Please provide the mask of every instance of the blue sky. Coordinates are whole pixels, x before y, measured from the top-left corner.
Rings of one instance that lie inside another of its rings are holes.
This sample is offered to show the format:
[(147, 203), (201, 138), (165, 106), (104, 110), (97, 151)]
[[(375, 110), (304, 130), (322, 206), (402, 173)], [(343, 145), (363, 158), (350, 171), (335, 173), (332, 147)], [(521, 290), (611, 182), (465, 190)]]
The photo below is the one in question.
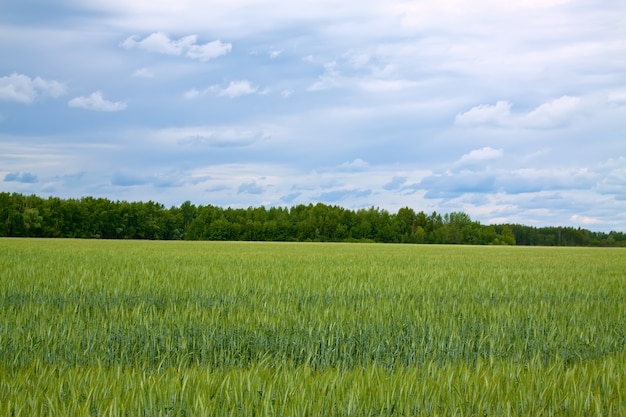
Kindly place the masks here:
[(72, 198), (90, 196), (132, 201), (157, 201), (169, 207), (186, 201), (232, 207), (287, 206), (320, 202), (354, 209), (375, 206), (394, 212), (405, 206), (424, 212), (463, 211), (485, 224), (511, 222), (537, 226), (558, 225), (626, 232), (626, 2), (573, 0), (326, 1), (227, 0), (120, 0), (60, 1), (8, 0), (0, 3), (0, 191)]

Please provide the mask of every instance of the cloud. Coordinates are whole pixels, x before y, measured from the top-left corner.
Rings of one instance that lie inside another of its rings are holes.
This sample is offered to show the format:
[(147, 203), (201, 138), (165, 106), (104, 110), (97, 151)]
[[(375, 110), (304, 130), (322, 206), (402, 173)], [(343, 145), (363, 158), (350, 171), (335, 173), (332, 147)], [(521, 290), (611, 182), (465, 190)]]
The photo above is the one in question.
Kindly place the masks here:
[(19, 172), (7, 173), (3, 181), (10, 182), (15, 182), (31, 184), (38, 182), (37, 176), (27, 172), (22, 173)]
[(497, 159), (503, 156), (503, 149), (496, 149), (489, 147), (483, 147), (483, 148), (475, 150), (463, 155), (457, 162), (455, 165), (462, 167), (479, 165), (486, 161)]
[(186, 91), (183, 95), (184, 98), (188, 100), (192, 100), (200, 96), (200, 95), (204, 93), (200, 91), (194, 88), (193, 89)]
[(126, 172), (115, 172), (111, 177), (111, 184), (115, 186), (122, 186), (126, 187), (129, 186), (133, 186), (144, 185), (150, 183), (150, 179), (138, 175)]
[(479, 125), (504, 126), (508, 123), (511, 117), (510, 108), (511, 110), (511, 103), (504, 101), (499, 101), (494, 105), (480, 105), (472, 108), (466, 112), (456, 116), (455, 120), (455, 124), (464, 126)]
[(267, 137), (267, 135), (262, 131), (235, 130), (233, 129), (223, 129), (214, 131), (200, 130), (199, 133), (183, 137), (184, 138), (177, 140), (180, 145), (203, 146), (218, 147), (241, 147), (248, 146)]
[(97, 91), (86, 97), (82, 96), (71, 99), (68, 103), (69, 107), (80, 108), (96, 111), (112, 112), (125, 110), (128, 105), (124, 102), (114, 102), (104, 99), (101, 91)]
[(278, 56), (282, 54), (283, 50), (282, 50), (273, 49), (268, 52), (268, 57), (269, 55), (270, 59), (274, 59), (278, 57)]
[(365, 161), (359, 158), (358, 158), (351, 161), (342, 163), (338, 168), (342, 171), (348, 171), (353, 172), (366, 170), (369, 166), (369, 164)]
[(261, 194), (264, 192), (265, 188), (254, 181), (250, 182), (242, 183), (238, 188), (238, 193), (240, 194), (244, 193), (249, 194), (257, 194), (255, 195)]
[(183, 185), (187, 182), (191, 183), (194, 181), (183, 177), (180, 173), (173, 173), (145, 175), (140, 173), (125, 170), (123, 171), (117, 171), (112, 174), (110, 182), (112, 186), (125, 187), (134, 187), (138, 188), (144, 186), (153, 186), (159, 188), (179, 187)]
[(455, 119), (455, 124), (462, 126), (491, 126), (509, 128), (556, 128), (565, 125), (577, 112), (581, 107), (581, 101), (580, 97), (563, 96), (542, 104), (529, 112), (516, 114), (511, 112), (512, 104), (507, 101), (499, 101), (494, 105), (480, 105), (472, 108), (466, 112), (457, 115)]
[(187, 126), (189, 127), (159, 129), (149, 132), (142, 133), (151, 146), (162, 147), (167, 147), (171, 151), (178, 151), (171, 148), (172, 145), (178, 145), (179, 149), (187, 147), (218, 147), (222, 148), (241, 147), (248, 146), (258, 142), (270, 139), (273, 136), (271, 130), (265, 130), (265, 126), (252, 126), (248, 127), (236, 126)]
[(500, 169), (487, 169), (479, 171), (469, 171), (465, 170), (456, 172), (447, 171), (439, 174), (434, 174), (423, 179), (414, 188), (426, 191), (425, 198), (433, 198), (452, 199), (467, 194), (493, 194), (512, 195), (536, 193), (546, 191), (577, 190), (588, 190), (598, 182), (598, 174), (585, 169), (564, 169), (560, 168), (550, 169), (525, 168), (515, 169)]
[(579, 215), (575, 214), (570, 217), (570, 220), (574, 223), (585, 225), (592, 225), (602, 223), (602, 221), (596, 218)]
[(239, 81), (231, 81), (227, 87), (223, 88), (218, 85), (214, 85), (209, 87), (209, 91), (213, 91), (219, 96), (233, 98), (253, 94), (258, 91), (258, 87), (253, 86), (248, 80), (243, 80)]
[(620, 105), (626, 105), (626, 89), (619, 89), (609, 93), (607, 98), (609, 102), (610, 103)]
[(579, 109), (582, 100), (578, 97), (564, 96), (541, 105), (522, 117), (521, 124), (529, 127), (542, 128), (546, 128), (557, 127), (567, 123), (568, 119)]
[(597, 183), (599, 175), (595, 172), (584, 168), (573, 169), (565, 168), (520, 168), (496, 173), (501, 190), (509, 194), (514, 194), (531, 193), (543, 191), (570, 190), (587, 190), (593, 187)]
[[(344, 2), (280, 2), (272, 0), (153, 2), (144, 1), (94, 0), (90, 2), (60, 2), (43, 14), (23, 2), (9, 2), (14, 24), (3, 28), (0, 51), (5, 58), (0, 73), (0, 111), (6, 120), (0, 126), (0, 181), (8, 192), (23, 190), (49, 195), (51, 182), (62, 196), (98, 195), (114, 199), (152, 200), (174, 205), (186, 201), (243, 207), (291, 202), (307, 204), (323, 197), (354, 208), (379, 206), (392, 211), (407, 205), (417, 210), (445, 212), (471, 210), (484, 218), (525, 219), (517, 213), (538, 208), (559, 214), (537, 214), (528, 218), (540, 224), (569, 223), (574, 215), (603, 220), (595, 227), (626, 227), (624, 208), (626, 197), (624, 130), (626, 115), (623, 26), (624, 2), (577, 2), (538, 9), (539, 0), (434, 1)], [(84, 107), (95, 90), (102, 90), (99, 106), (93, 98), (91, 108), (130, 109), (113, 117), (94, 117), (67, 107), (71, 98)], [(37, 186), (3, 181), (7, 173), (37, 173)], [(64, 184), (61, 175), (73, 172), (89, 172), (71, 184)], [(155, 188), (178, 182), (183, 183), (164, 192)], [(600, 166), (611, 157), (613, 166)]]
[(179, 56), (183, 55), (189, 58), (198, 60), (204, 62), (213, 59), (231, 52), (233, 46), (229, 43), (224, 43), (218, 40), (202, 44), (197, 44), (197, 35), (191, 35), (185, 36), (177, 40), (173, 40), (166, 34), (162, 32), (156, 32), (149, 35), (142, 40), (137, 40), (138, 36), (131, 36), (121, 43), (120, 46), (126, 49), (132, 49), (136, 48), (145, 50), (151, 52), (175, 56)]
[(240, 80), (238, 81), (231, 81), (228, 86), (223, 87), (219, 85), (212, 85), (203, 90), (198, 90), (194, 88), (187, 91), (183, 94), (183, 97), (188, 100), (193, 100), (201, 96), (209, 94), (216, 94), (216, 96), (233, 98), (256, 93), (261, 94), (265, 94), (268, 90), (259, 91), (259, 88), (255, 86), (248, 80)]
[(364, 198), (369, 196), (372, 194), (372, 190), (363, 190), (354, 188), (356, 189), (342, 189), (325, 192), (322, 193), (316, 198), (321, 201), (331, 203), (347, 200), (354, 200)]
[(415, 81), (396, 79), (387, 79), (367, 78), (357, 80), (356, 85), (364, 91), (374, 93), (386, 93), (400, 91), (405, 91), (419, 85), (419, 83)]
[(282, 196), (280, 199), (281, 201), (288, 204), (292, 203), (295, 199), (299, 197), (302, 193), (298, 192), (294, 192), (296, 193), (292, 193)]
[(427, 177), (421, 180), (416, 188), (426, 191), (425, 198), (433, 198), (437, 199), (441, 198), (448, 199), (457, 197), (466, 194), (483, 193), (494, 192), (496, 188), (496, 180), (493, 175), (482, 173), (469, 172), (462, 174), (440, 174)]
[(55, 98), (64, 94), (66, 90), (65, 85), (55, 80), (45, 80), (39, 77), (33, 79), (26, 75), (15, 73), (8, 76), (0, 77), (0, 100), (11, 101), (26, 104), (31, 103), (40, 96), (49, 96)]
[(135, 70), (133, 74), (134, 77), (143, 78), (153, 78), (154, 76), (152, 72), (149, 69), (145, 68), (140, 68), (136, 70)]
[(223, 43), (220, 41), (214, 41), (201, 45), (191, 45), (187, 51), (186, 56), (193, 59), (197, 59), (204, 62), (218, 57), (224, 55), (228, 53), (232, 50), (232, 45), (229, 43)]
[(151, 52), (170, 55), (181, 55), (185, 49), (187, 49), (196, 42), (196, 36), (192, 35), (186, 36), (176, 41), (170, 39), (169, 36), (161, 32), (157, 32), (149, 35), (142, 40), (137, 41), (137, 36), (133, 35), (125, 40), (120, 45), (126, 49), (139, 48)]
[(329, 89), (337, 87), (342, 84), (342, 78), (340, 73), (336, 68), (337, 64), (333, 61), (326, 64), (325, 67), (325, 71), (323, 75), (319, 76), (318, 81), (317, 81), (308, 87), (308, 91), (320, 91)]
[(397, 190), (401, 188), (406, 182), (407, 181), (407, 177), (403, 176), (394, 176), (387, 184), (383, 185), (383, 189), (388, 190)]

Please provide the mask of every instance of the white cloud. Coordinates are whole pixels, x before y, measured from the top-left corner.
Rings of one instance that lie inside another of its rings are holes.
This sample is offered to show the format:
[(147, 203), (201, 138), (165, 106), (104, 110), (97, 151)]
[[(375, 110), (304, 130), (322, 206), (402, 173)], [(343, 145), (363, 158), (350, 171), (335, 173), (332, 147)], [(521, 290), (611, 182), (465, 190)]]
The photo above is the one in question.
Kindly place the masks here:
[(530, 111), (525, 113), (515, 113), (511, 112), (512, 104), (507, 101), (499, 101), (494, 105), (487, 104), (475, 106), (466, 112), (458, 114), (455, 119), (455, 124), (462, 126), (492, 126), (510, 128), (545, 128), (549, 129), (564, 126), (576, 114), (581, 107), (582, 100), (578, 97), (574, 97), (566, 95), (542, 104)]
[(484, 147), (480, 149), (473, 150), (467, 154), (465, 154), (461, 157), (457, 163), (461, 165), (480, 163), (489, 160), (497, 159), (502, 157), (504, 153), (502, 149), (496, 149), (489, 147)]
[(317, 81), (311, 85), (308, 89), (310, 91), (319, 91), (333, 88), (341, 85), (341, 76), (339, 72), (336, 68), (337, 65), (335, 61), (325, 64), (325, 73), (319, 77)]
[(570, 217), (570, 220), (574, 223), (585, 225), (592, 225), (601, 223), (603, 222), (599, 219), (575, 214)]
[(481, 105), (474, 107), (467, 111), (456, 116), (455, 124), (462, 125), (488, 125), (501, 126), (506, 124), (509, 122), (511, 115), (510, 111), (511, 107), (511, 103), (504, 101), (499, 101), (494, 105)]
[(370, 165), (365, 161), (360, 158), (358, 158), (352, 161), (342, 163), (339, 167), (340, 170), (345, 171), (361, 171), (367, 169)]
[(41, 95), (53, 97), (58, 97), (64, 94), (66, 89), (64, 84), (54, 80), (45, 80), (39, 77), (33, 79), (26, 75), (15, 73), (8, 76), (0, 77), (0, 100), (12, 101), (25, 104), (32, 103), (35, 99)]
[(187, 51), (186, 56), (193, 59), (197, 59), (201, 61), (207, 61), (229, 53), (232, 49), (232, 45), (229, 43), (224, 43), (220, 41), (216, 40), (202, 45), (191, 45)]
[(138, 36), (131, 36), (121, 43), (121, 46), (127, 49), (137, 48), (152, 52), (170, 55), (181, 55), (184, 50), (196, 42), (196, 36), (192, 35), (186, 36), (176, 41), (170, 39), (169, 36), (161, 32), (157, 32), (149, 35), (142, 40), (136, 40)]
[(234, 98), (255, 93), (260, 94), (266, 94), (270, 91), (266, 89), (259, 91), (258, 87), (251, 84), (251, 82), (247, 80), (241, 80), (237, 81), (232, 81), (225, 87), (215, 84), (203, 90), (200, 90), (193, 88), (183, 93), (183, 97), (188, 100), (192, 100), (207, 94), (216, 94), (217, 96), (224, 97)]
[(202, 92), (194, 88), (193, 89), (186, 91), (183, 95), (184, 98), (188, 100), (192, 100), (198, 97)]
[(258, 91), (258, 87), (253, 86), (248, 80), (241, 80), (239, 81), (231, 81), (227, 87), (223, 88), (218, 85), (216, 85), (209, 87), (210, 91), (216, 92), (218, 96), (222, 96), (232, 98), (234, 98), (246, 95), (252, 94)]
[(133, 74), (134, 77), (143, 78), (153, 78), (154, 76), (152, 72), (149, 69), (145, 68), (140, 68), (136, 70), (135, 70)]
[(280, 55), (282, 54), (283, 50), (271, 49), (268, 54), (271, 59), (275, 59), (276, 58)]
[(406, 91), (419, 85), (417, 82), (408, 80), (380, 79), (362, 79), (357, 81), (357, 86), (366, 92), (377, 93), (385, 93), (399, 91)]
[(162, 132), (161, 137), (165, 137), (178, 134), (177, 144), (184, 146), (198, 146), (219, 147), (223, 148), (228, 147), (242, 147), (249, 146), (257, 142), (269, 138), (269, 135), (262, 131), (258, 131), (242, 129), (212, 128), (213, 129), (199, 127), (194, 129), (175, 129)]
[(530, 112), (522, 118), (521, 123), (523, 125), (540, 128), (544, 127), (548, 128), (561, 125), (567, 122), (570, 116), (574, 114), (578, 109), (582, 100), (578, 97), (564, 96), (543, 104)]
[(197, 44), (197, 35), (191, 35), (185, 36), (177, 40), (173, 40), (166, 34), (162, 32), (156, 32), (149, 35), (142, 40), (137, 40), (137, 36), (132, 36), (128, 38), (119, 45), (126, 49), (139, 48), (151, 52), (177, 56), (184, 55), (192, 59), (196, 59), (202, 61), (207, 61), (229, 53), (232, 49), (232, 45), (217, 40), (203, 44)]
[(626, 89), (620, 89), (622, 90), (617, 90), (613, 91), (608, 94), (608, 101), (611, 103), (619, 104), (623, 105), (626, 104)]
[(115, 102), (109, 101), (105, 99), (100, 91), (97, 91), (86, 97), (84, 96), (78, 97), (71, 99), (68, 103), (69, 107), (80, 108), (97, 111), (113, 112), (127, 109), (127, 104), (121, 101)]

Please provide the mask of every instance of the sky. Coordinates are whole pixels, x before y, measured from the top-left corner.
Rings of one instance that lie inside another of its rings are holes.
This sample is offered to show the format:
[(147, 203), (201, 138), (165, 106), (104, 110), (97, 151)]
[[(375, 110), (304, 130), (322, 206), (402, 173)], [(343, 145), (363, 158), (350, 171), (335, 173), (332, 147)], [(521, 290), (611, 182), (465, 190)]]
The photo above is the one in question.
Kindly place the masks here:
[(169, 208), (185, 202), (226, 207), (287, 207), (318, 202), (353, 209), (376, 207), (395, 213), (402, 206), (429, 213), (464, 212), (484, 224), (518, 223), (533, 226), (572, 226), (598, 231), (626, 231), (626, 3), (622, 0), (343, 0), (296, 0), (292, 2), (273, 0), (2, 0), (0, 10), (0, 191), (66, 198), (103, 197), (115, 201), (155, 201)]

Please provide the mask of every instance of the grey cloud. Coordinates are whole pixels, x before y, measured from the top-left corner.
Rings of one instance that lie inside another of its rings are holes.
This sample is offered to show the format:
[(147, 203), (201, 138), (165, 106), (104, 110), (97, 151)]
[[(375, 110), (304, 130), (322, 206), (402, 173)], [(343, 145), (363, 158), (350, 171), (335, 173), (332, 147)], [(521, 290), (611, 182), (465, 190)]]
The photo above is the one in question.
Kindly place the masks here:
[(30, 184), (38, 182), (37, 176), (28, 172), (21, 173), (19, 172), (15, 172), (13, 173), (9, 173), (5, 175), (4, 181), (9, 182), (13, 182), (28, 183)]
[(443, 198), (455, 198), (461, 195), (469, 193), (485, 193), (495, 191), (496, 183), (494, 176), (472, 173), (458, 175), (436, 175), (424, 178), (419, 184), (419, 188), (426, 190), (425, 198), (430, 198), (434, 199)]
[(391, 181), (384, 185), (383, 184), (383, 189), (388, 190), (396, 190), (400, 188), (403, 184), (405, 184), (407, 177), (399, 176), (394, 176), (391, 180)]
[(519, 170), (509, 173), (502, 173), (498, 178), (498, 183), (503, 191), (509, 194), (516, 194), (542, 191), (573, 190), (590, 190), (597, 182), (598, 178), (597, 174), (585, 170), (581, 171), (559, 170)]
[(302, 194), (299, 192), (294, 192), (296, 193), (292, 193), (282, 196), (280, 199), (280, 200), (286, 203), (291, 203)]
[(341, 164), (338, 168), (342, 171), (354, 172), (361, 171), (368, 169), (369, 165), (367, 162), (359, 158), (357, 158), (352, 161)]
[(503, 193), (512, 195), (545, 191), (572, 190), (587, 190), (593, 188), (597, 181), (597, 175), (588, 171), (573, 172), (566, 170), (543, 171), (539, 170), (518, 170), (514, 171), (495, 170), (478, 172), (472, 171), (449, 172), (445, 174), (437, 174), (425, 178), (414, 187), (426, 191), (425, 198), (455, 198), (465, 194)]
[(325, 202), (336, 202), (349, 199), (355, 199), (367, 197), (372, 194), (372, 190), (348, 189), (344, 189), (340, 190), (336, 190), (322, 193), (316, 198)]
[[(229, 187), (225, 185), (216, 185), (207, 188), (204, 190), (210, 193), (221, 192), (229, 190)], [(207, 180), (210, 180), (210, 178), (207, 178)]]
[[(132, 186), (137, 186), (152, 185), (158, 188), (169, 188), (179, 186), (185, 184), (184, 175), (180, 173), (172, 173), (147, 176), (131, 172), (119, 171), (113, 174), (111, 178), (111, 185), (127, 187)], [(193, 181), (189, 181), (190, 183), (194, 183)]]
[(239, 194), (243, 193), (252, 194), (262, 194), (265, 190), (263, 186), (260, 185), (254, 181), (250, 182), (249, 182), (241, 184), (238, 188), (238, 192)]
[(133, 186), (142, 185), (146, 184), (150, 182), (150, 180), (144, 177), (128, 173), (117, 172), (112, 175), (111, 180), (111, 184), (117, 186)]

